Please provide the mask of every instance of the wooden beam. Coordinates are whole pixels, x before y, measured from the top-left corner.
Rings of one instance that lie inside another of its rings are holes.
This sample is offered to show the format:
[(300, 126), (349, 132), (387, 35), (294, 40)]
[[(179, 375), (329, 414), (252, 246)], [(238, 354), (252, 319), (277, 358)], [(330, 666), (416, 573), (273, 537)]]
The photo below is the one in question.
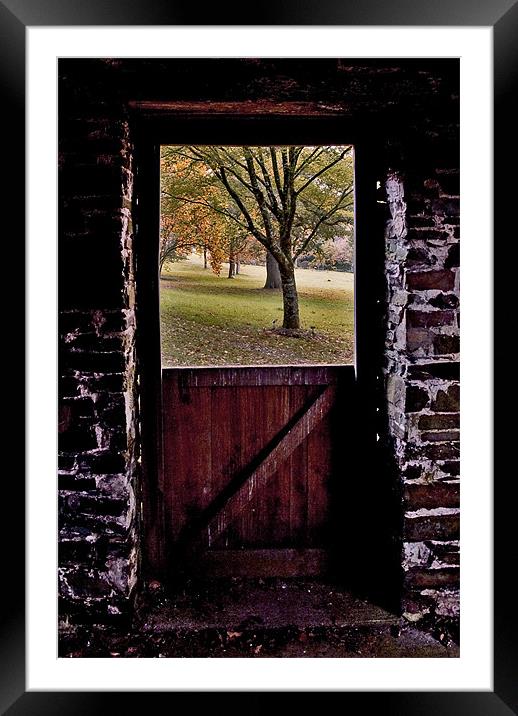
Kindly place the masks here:
[(226, 487), (197, 518), (189, 523), (180, 534), (177, 547), (183, 548), (193, 544), (202, 531), (207, 527), (209, 547), (227, 529), (229, 525), (245, 508), (259, 489), (265, 485), (270, 477), (307, 437), (313, 429), (329, 411), (335, 402), (336, 386), (326, 386), (290, 420), (259, 456)]
[(297, 102), (293, 101), (280, 102), (258, 99), (260, 100), (232, 101), (215, 101), (211, 100), (195, 101), (129, 101), (128, 106), (142, 114), (163, 114), (209, 116), (213, 115), (248, 116), (264, 115), (277, 116), (297, 116), (322, 117), (343, 115), (344, 109), (343, 103), (324, 103), (301, 101)]

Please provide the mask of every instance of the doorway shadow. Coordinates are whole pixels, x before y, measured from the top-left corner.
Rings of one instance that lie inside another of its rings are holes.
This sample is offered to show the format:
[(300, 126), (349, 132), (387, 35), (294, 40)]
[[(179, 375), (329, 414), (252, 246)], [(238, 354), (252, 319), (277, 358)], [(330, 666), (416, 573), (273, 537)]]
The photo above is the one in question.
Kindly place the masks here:
[(356, 384), (351, 386), (350, 381), (342, 381), (339, 385), (338, 396), (331, 422), (332, 440), (332, 475), (329, 486), (330, 506), (327, 541), (329, 551), (330, 579), (360, 597), (377, 604), (394, 613), (400, 613), (402, 581), (400, 554), (402, 527), (401, 498), (395, 466), (392, 459), (385, 418), (374, 420), (368, 406), (363, 405)]

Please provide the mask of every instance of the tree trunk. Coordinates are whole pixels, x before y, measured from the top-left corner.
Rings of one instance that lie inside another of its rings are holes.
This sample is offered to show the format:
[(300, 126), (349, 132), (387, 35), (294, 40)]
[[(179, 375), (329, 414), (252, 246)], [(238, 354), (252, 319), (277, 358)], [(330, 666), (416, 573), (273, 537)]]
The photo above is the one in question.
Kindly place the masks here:
[(208, 267), (207, 248), (205, 245), (203, 248), (204, 267), (204, 269), (207, 269)]
[(282, 281), (283, 303), (284, 316), (283, 323), (283, 328), (288, 329), (300, 329), (299, 307), (298, 302), (298, 296), (295, 279), (294, 266), (292, 265), (287, 267), (283, 268), (281, 275)]
[(238, 275), (239, 275), (240, 271), (240, 258), (239, 254), (236, 258), (235, 267), (235, 274)]
[(235, 277), (235, 262), (233, 256), (229, 257), (229, 265), (228, 278), (230, 279)]
[(278, 264), (276, 260), (271, 253), (267, 250), (266, 257), (266, 280), (265, 284), (263, 288), (268, 289), (278, 289), (282, 287), (282, 283), (281, 276)]

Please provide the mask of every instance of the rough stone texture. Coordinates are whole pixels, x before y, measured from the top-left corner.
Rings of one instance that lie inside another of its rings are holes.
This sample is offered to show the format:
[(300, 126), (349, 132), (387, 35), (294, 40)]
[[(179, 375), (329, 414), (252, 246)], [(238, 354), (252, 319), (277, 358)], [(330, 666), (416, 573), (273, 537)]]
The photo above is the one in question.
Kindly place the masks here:
[(265, 113), (317, 115), (321, 113), (354, 119), (358, 126), (374, 126), (380, 146), (380, 174), (386, 202), (385, 265), (387, 296), (385, 371), (389, 442), (401, 488), (401, 510), (405, 517), (402, 538), (403, 610), (411, 621), (458, 618), (458, 594), (454, 574), (458, 552), (458, 442), (459, 406), (459, 270), (458, 62), (449, 60), (190, 60), (66, 59), (59, 63), (59, 194), (60, 405), (59, 414), (60, 562), (61, 619), (104, 622), (127, 612), (138, 581), (141, 550), (138, 411), (135, 341), (136, 329), (132, 212), (133, 178), (130, 102), (187, 102), (195, 114), (216, 104), (233, 112), (240, 100)]
[(59, 569), (60, 613), (64, 619), (103, 621), (114, 619), (124, 614), (135, 590), (139, 560), (137, 407), (135, 381), (135, 313), (131, 207), (132, 191), (132, 149), (127, 122), (74, 107), (62, 101), (60, 143), (59, 163), (60, 223), (59, 418)]
[[(402, 152), (395, 167), (386, 175), (385, 188), (389, 214), (386, 224), (386, 273), (389, 304), (386, 349), (386, 379), (389, 414), (389, 427), (397, 469), (402, 477), (403, 545), (403, 565), (404, 574), (403, 611), (410, 621), (428, 623), (447, 617), (454, 620), (459, 618), (459, 430), (459, 242), (459, 180), (457, 156), (458, 124), (454, 110), (430, 136), (424, 137), (419, 152), (423, 162)], [(446, 147), (453, 140), (451, 153), (439, 151), (436, 156), (425, 148), (428, 142)]]

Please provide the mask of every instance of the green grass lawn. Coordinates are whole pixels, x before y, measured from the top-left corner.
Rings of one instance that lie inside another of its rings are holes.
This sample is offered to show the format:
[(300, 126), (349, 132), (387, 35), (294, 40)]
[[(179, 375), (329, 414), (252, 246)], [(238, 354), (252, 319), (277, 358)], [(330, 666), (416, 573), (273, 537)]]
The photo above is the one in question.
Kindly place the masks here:
[(162, 360), (163, 366), (194, 365), (234, 365), (350, 363), (353, 359), (354, 342), (353, 275), (348, 273), (299, 269), (296, 273), (302, 326), (305, 330), (302, 337), (284, 336), (271, 329), (282, 326), (282, 296), (280, 291), (262, 289), (265, 278), (265, 267), (242, 265), (240, 275), (233, 279), (226, 278), (225, 265), (220, 276), (214, 275), (210, 269), (204, 270), (200, 259), (194, 255), (188, 260), (169, 265), (162, 275), (160, 297), (161, 320)]

